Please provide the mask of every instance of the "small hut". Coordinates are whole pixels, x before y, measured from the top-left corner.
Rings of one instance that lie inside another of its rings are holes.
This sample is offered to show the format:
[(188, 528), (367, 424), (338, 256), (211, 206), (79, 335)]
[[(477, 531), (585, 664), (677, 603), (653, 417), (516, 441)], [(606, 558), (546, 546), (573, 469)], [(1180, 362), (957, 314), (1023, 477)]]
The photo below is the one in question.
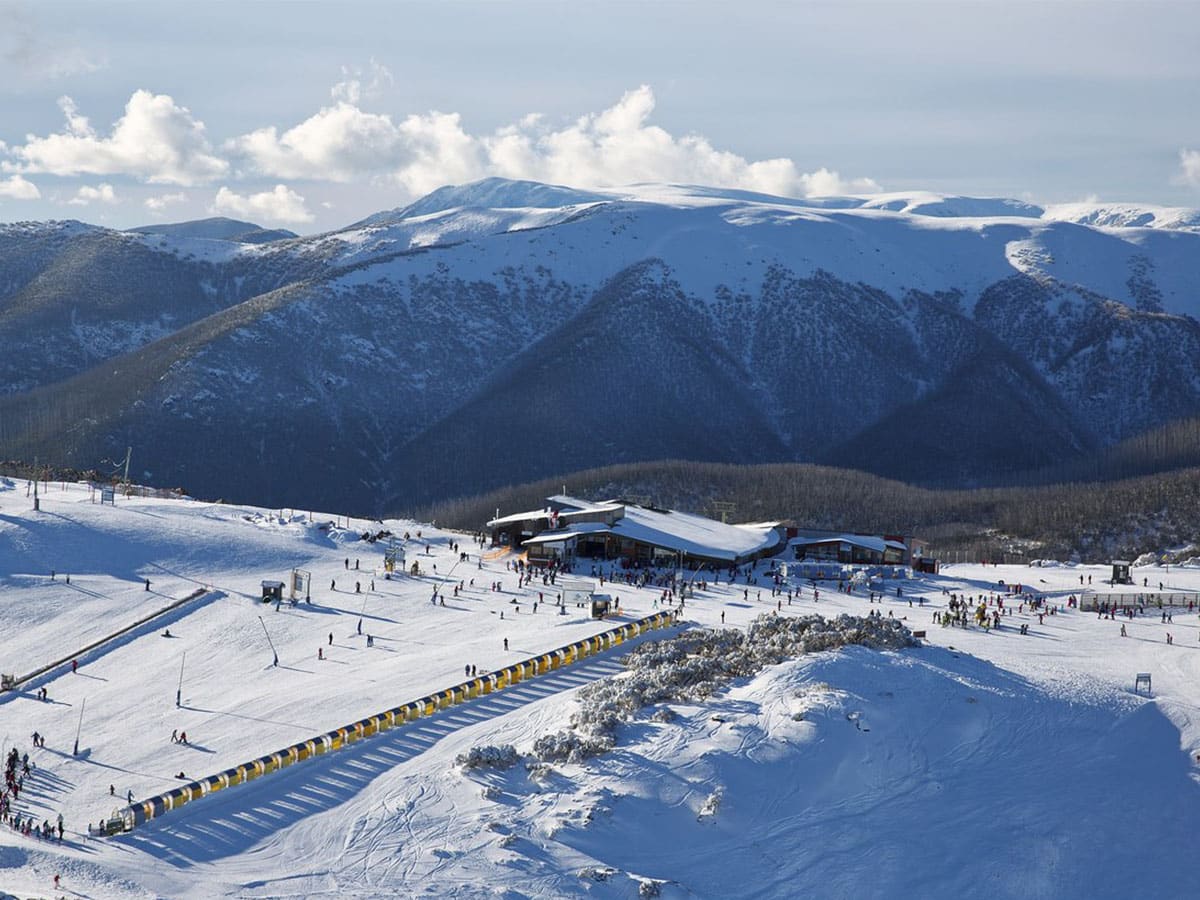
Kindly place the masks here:
[(1111, 583), (1115, 585), (1118, 584), (1132, 584), (1131, 562), (1115, 560), (1111, 562), (1112, 568), (1112, 576)]
[(261, 582), (262, 594), (261, 598), (263, 603), (276, 602), (282, 602), (283, 596), (284, 582), (280, 581), (264, 580)]
[(593, 594), (591, 597), (591, 617), (594, 619), (602, 619), (609, 615), (613, 610), (612, 598), (608, 595), (600, 594)]

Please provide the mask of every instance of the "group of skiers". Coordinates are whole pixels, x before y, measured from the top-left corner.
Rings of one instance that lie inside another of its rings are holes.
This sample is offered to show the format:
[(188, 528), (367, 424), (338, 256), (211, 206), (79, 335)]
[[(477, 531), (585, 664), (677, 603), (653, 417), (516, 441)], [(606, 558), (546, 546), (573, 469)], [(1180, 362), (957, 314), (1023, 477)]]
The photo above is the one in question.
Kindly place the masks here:
[[(32, 814), (23, 815), (14, 808), (25, 788), (25, 777), (32, 777), (36, 769), (36, 763), (30, 759), (28, 752), (22, 754), (15, 745), (5, 757), (5, 788), (0, 797), (0, 823), (9, 825), (13, 830), (22, 835), (50, 840), (56, 836), (61, 843), (65, 832), (63, 815), (59, 813), (56, 826), (46, 819), (39, 826)], [(44, 746), (41, 736), (34, 732), (34, 747)]]

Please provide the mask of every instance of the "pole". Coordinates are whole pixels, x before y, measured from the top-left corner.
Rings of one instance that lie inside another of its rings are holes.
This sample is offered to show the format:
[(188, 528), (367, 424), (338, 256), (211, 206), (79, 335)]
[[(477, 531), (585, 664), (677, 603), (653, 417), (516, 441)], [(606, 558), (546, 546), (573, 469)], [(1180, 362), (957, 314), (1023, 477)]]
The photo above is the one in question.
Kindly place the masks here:
[(176, 706), (178, 709), (181, 705), (181, 693), (184, 669), (184, 663), (186, 659), (186, 651), (183, 651), (181, 662), (180, 673), (176, 697)]
[(258, 617), (273, 653), (273, 666), (278, 666), (278, 656), (265, 625), (265, 623), (260, 615)]
[(79, 752), (79, 742), (81, 731), (83, 714), (86, 702), (86, 697), (81, 702), (80, 715), (77, 729), (77, 733), (74, 744), (73, 753), (74, 756), (78, 756)]

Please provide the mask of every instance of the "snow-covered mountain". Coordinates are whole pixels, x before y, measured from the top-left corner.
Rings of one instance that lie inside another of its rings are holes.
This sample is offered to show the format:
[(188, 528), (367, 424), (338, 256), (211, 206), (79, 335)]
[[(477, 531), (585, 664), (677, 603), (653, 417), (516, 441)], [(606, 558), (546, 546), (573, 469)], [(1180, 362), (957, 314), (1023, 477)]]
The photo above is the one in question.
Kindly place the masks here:
[(471, 185), (443, 188), (405, 208), (380, 213), (337, 232), (259, 243), (194, 237), (185, 230), (126, 234), (68, 222), (0, 227), (0, 445), (8, 456), (38, 456), (85, 467), (134, 445), (137, 469), (156, 482), (281, 505), (330, 504), (370, 512), (602, 463), (673, 456), (728, 461), (818, 460), (929, 482), (978, 483), (1070, 459), (1172, 420), (1200, 413), (1200, 221), (1196, 212), (1097, 204), (1042, 208), (1018, 201), (915, 193), (801, 200), (695, 186), (645, 185), (600, 192), (491, 178)]
[(241, 243), (260, 243), (297, 237), (296, 233), (283, 229), (266, 229), (255, 224), (223, 217), (206, 218), (208, 219), (176, 223), (146, 225), (128, 230), (145, 234), (165, 234), (180, 237), (203, 238)]

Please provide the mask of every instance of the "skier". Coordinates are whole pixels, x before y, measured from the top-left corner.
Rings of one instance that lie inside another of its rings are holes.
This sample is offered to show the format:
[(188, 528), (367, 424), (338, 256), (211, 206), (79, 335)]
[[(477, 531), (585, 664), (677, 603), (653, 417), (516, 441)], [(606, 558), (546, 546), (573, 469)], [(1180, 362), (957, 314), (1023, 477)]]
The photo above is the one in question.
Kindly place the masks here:
[(323, 652), (323, 648), (319, 647), (318, 652), (318, 657), (319, 661), (324, 659)]
[(179, 743), (183, 745), (188, 745), (188, 741), (186, 731), (181, 731), (179, 737)]
[(173, 729), (171, 737), (171, 742), (178, 743), (178, 731)]
[(508, 650), (509, 646), (508, 638), (507, 637), (503, 639), (503, 643), (504, 649), (506, 652)]
[(333, 637), (332, 633), (329, 633), (328, 638), (328, 643), (331, 647), (333, 641)]

